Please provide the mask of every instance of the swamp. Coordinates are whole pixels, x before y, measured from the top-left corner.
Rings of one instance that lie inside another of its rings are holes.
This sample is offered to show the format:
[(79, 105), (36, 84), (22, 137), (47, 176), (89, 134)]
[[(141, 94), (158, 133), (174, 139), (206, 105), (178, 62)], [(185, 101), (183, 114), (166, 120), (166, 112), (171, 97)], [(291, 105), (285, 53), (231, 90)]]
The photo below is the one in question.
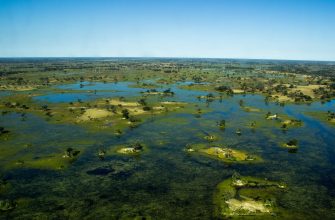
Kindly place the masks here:
[(0, 219), (335, 219), (335, 62), (225, 59), (129, 58), (0, 58)]

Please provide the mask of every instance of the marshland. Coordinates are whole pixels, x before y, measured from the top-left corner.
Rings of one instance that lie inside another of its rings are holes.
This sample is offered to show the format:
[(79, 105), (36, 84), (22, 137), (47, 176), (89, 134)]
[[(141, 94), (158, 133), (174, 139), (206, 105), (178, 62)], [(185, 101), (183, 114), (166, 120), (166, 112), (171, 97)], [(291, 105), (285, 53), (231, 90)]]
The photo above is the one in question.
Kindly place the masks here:
[(9, 219), (80, 219), (221, 219), (250, 217), (254, 219), (282, 218), (289, 219), (300, 219), (335, 218), (335, 148), (335, 62), (219, 59), (127, 58), (1, 58), (0, 63), (0, 219)]

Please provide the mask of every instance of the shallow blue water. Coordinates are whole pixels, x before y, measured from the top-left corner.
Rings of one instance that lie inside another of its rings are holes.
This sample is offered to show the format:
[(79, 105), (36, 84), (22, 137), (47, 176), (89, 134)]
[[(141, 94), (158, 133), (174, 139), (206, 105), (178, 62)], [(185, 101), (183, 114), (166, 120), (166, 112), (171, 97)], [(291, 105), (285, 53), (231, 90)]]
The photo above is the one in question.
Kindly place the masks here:
[[(99, 82), (95, 83), (85, 82), (80, 83), (68, 84), (55, 87), (63, 90), (74, 90), (74, 93), (59, 93), (55, 92), (48, 94), (34, 97), (35, 100), (41, 101), (54, 102), (54, 103), (61, 102), (74, 102), (79, 100), (85, 101), (94, 100), (94, 99), (110, 97), (118, 97), (125, 96), (123, 97), (134, 96), (139, 96), (140, 92), (145, 90), (137, 88), (133, 88), (127, 87), (131, 84), (130, 82), (108, 83), (101, 83)], [(83, 87), (80, 86), (82, 83)]]
[[(64, 90), (74, 90), (77, 92), (71, 93), (61, 93), (54, 92), (50, 94), (38, 96), (34, 97), (35, 100), (42, 101), (55, 102), (53, 103), (62, 102), (74, 102), (79, 100), (86, 101), (97, 99), (99, 98), (122, 97), (131, 97), (142, 96), (141, 92), (145, 92), (147, 89), (128, 87), (134, 83), (129, 82), (107, 83), (93, 82), (95, 83), (85, 82), (80, 83), (70, 84), (58, 86), (56, 88)], [(195, 101), (197, 96), (207, 95), (207, 92), (183, 90), (178, 88), (179, 85), (183, 85), (185, 83), (181, 83), (170, 86), (159, 85), (158, 91), (163, 91), (166, 89), (171, 88), (171, 90), (177, 94), (173, 97), (165, 97), (165, 100), (171, 100), (178, 101), (191, 102)], [(82, 88), (80, 84), (84, 85)], [(77, 91), (83, 91), (82, 93)]]

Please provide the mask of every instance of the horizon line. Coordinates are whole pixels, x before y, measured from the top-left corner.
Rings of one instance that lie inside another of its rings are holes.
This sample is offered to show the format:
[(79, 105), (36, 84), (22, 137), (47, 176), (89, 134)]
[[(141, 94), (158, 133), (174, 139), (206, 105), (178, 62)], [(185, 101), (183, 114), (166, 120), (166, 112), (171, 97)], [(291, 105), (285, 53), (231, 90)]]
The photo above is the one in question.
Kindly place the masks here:
[(12, 56), (4, 57), (0, 56), (0, 59), (26, 59), (41, 58), (39, 59), (48, 58), (56, 58), (54, 59), (61, 58), (121, 58), (128, 59), (126, 58), (149, 59), (217, 59), (238, 60), (258, 60), (279, 61), (291, 61), (310, 62), (335, 62), (335, 60), (322, 60), (314, 59), (316, 60), (309, 59), (303, 60), (305, 59), (293, 59), (273, 58), (248, 58), (220, 57), (181, 57), (175, 56), (177, 57), (161, 56)]

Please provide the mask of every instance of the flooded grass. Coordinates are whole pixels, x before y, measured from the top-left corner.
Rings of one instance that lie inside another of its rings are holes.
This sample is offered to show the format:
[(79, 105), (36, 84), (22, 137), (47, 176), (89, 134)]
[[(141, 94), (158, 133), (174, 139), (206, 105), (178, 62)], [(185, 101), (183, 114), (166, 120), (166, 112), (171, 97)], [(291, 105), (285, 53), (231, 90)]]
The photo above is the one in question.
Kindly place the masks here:
[[(190, 86), (185, 83), (164, 84), (158, 80), (138, 83), (125, 82), (88, 82), (68, 83), (48, 89), (1, 95), (1, 106), (0, 125), (5, 128), (1, 130), (0, 141), (0, 219), (64, 219), (201, 219), (250, 217), (258, 219), (276, 218), (297, 219), (334, 218), (334, 196), (335, 128), (327, 120), (325, 114), (334, 107), (334, 103), (291, 104), (279, 105), (274, 102), (267, 102), (262, 94), (235, 94), (208, 101), (197, 97), (207, 95), (210, 90), (215, 97), (219, 95), (210, 84)], [(148, 89), (157, 89), (160, 94), (144, 94)], [(174, 94), (163, 94), (169, 87)]]

